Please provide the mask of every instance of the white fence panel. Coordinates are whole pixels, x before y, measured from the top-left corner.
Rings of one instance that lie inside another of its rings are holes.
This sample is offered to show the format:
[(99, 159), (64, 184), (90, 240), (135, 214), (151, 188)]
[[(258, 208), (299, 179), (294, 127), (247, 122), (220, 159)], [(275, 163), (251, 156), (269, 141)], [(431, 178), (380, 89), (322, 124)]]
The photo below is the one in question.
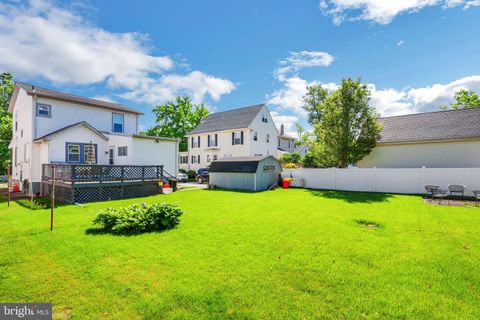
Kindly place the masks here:
[(320, 169), (306, 168), (308, 169), (287, 169), (282, 172), (282, 177), (304, 178), (305, 188), (316, 189), (345, 190), (352, 191), (383, 192), (413, 194), (425, 193), (424, 185), (428, 184), (437, 185), (446, 190), (449, 184), (461, 184), (466, 186), (466, 191), (464, 195), (473, 196), (473, 190), (480, 190), (480, 168), (383, 168), (379, 169), (375, 168), (368, 169), (364, 168), (338, 169), (334, 168)]

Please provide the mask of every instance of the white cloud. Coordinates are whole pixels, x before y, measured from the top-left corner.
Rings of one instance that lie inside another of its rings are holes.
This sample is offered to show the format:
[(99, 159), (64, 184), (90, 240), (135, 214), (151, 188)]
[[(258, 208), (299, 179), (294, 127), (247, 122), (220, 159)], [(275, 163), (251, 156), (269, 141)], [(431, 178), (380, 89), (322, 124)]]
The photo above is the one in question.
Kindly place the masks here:
[(189, 95), (194, 103), (202, 102), (206, 95), (209, 95), (214, 101), (218, 101), (222, 95), (230, 93), (235, 89), (235, 85), (230, 81), (212, 76), (199, 71), (193, 71), (185, 75), (171, 74), (163, 76), (157, 79), (144, 79), (141, 85), (133, 90), (122, 95), (123, 98), (136, 101), (152, 103), (152, 104), (159, 103), (165, 100), (171, 100), (180, 95)]
[(274, 72), (274, 74), (277, 79), (281, 79), (290, 73), (298, 71), (305, 68), (318, 67), (327, 67), (333, 62), (335, 58), (330, 54), (325, 52), (317, 51), (300, 51), (298, 52), (290, 52), (289, 56), (279, 62), (279, 66)]
[[(196, 71), (184, 75), (172, 73), (176, 65), (173, 59), (168, 56), (153, 55), (148, 45), (150, 40), (147, 35), (133, 32), (121, 33), (114, 33), (95, 26), (84, 18), (73, 7), (59, 6), (56, 2), (45, 0), (32, 0), (28, 2), (13, 1), (0, 3), (0, 58), (0, 70), (11, 71), (18, 77), (30, 79), (42, 77), (55, 83), (76, 85), (97, 84), (105, 81), (112, 88), (124, 91), (129, 89), (136, 93), (131, 95), (145, 102), (164, 100), (183, 92), (189, 92), (198, 100), (208, 94), (216, 101), (222, 95), (231, 92), (235, 87), (232, 82)], [(159, 78), (168, 85), (168, 89), (159, 90), (157, 85)], [(160, 96), (152, 98), (148, 88), (151, 86)], [(183, 83), (177, 83), (183, 79), (187, 80)], [(181, 67), (181, 63), (176, 67)]]
[(320, 9), (327, 15), (331, 16), (334, 24), (339, 26), (345, 19), (355, 21), (362, 20), (374, 22), (380, 24), (388, 24), (399, 14), (416, 12), (426, 7), (435, 6), (441, 6), (445, 9), (461, 6), (465, 9), (475, 6), (480, 6), (480, 0), (320, 0)]
[(401, 41), (398, 41), (396, 45), (399, 46), (403, 46), (405, 42), (403, 40), (399, 40)]
[(285, 133), (292, 136), (297, 137), (296, 128), (296, 126), (295, 126), (299, 119), (299, 117), (295, 116), (281, 115), (276, 111), (272, 111), (271, 114), (274, 121), (279, 132), (280, 132), (280, 128), (283, 123), (285, 129)]
[(371, 93), (371, 97), (370, 104), (375, 107), (377, 111), (383, 116), (392, 116), (396, 115), (413, 113), (412, 104), (408, 101), (406, 101), (407, 94), (405, 91), (397, 90), (390, 88), (385, 89), (381, 90), (377, 90), (375, 85), (371, 84), (370, 83), (369, 88)]

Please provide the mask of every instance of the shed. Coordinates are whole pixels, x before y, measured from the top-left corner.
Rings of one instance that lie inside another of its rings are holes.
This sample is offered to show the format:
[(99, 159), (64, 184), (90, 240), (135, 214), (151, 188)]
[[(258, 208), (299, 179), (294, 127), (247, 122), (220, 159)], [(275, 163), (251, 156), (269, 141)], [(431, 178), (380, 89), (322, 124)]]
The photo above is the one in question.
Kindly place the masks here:
[(227, 189), (233, 189), (257, 191), (266, 190), (278, 182), (279, 176), (282, 170), (280, 162), (272, 156), (257, 156), (253, 157), (230, 157), (217, 160), (212, 163), (209, 169), (209, 182), (211, 186)]

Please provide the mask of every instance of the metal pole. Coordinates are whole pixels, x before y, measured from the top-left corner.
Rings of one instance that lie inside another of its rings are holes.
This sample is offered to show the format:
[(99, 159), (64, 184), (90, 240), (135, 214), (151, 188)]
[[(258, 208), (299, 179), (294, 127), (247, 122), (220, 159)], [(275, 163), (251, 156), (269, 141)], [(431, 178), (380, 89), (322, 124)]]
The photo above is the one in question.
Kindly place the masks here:
[(7, 199), (8, 207), (10, 207), (10, 199), (11, 195), (10, 194), (10, 186), (11, 176), (11, 172), (10, 165), (7, 165), (7, 191)]
[(55, 165), (53, 165), (51, 166), (52, 174), (52, 182), (51, 201), (51, 216), (50, 231), (53, 231), (54, 213), (55, 197), (55, 179), (56, 181), (55, 172)]

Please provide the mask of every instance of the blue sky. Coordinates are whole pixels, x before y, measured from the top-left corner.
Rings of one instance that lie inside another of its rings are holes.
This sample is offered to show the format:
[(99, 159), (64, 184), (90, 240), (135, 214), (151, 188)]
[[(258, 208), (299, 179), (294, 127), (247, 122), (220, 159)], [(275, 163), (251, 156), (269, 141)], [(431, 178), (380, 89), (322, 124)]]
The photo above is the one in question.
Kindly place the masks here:
[(307, 0), (285, 1), (167, 1), (76, 1), (70, 3), (41, 0), (29, 1), (4, 1), (0, 6), (0, 70), (13, 72), (16, 79), (81, 95), (113, 100), (140, 109), (146, 114), (141, 121), (143, 128), (153, 124), (151, 106), (187, 93), (197, 102), (205, 102), (214, 112), (264, 102), (268, 103), (277, 123), (285, 123), (289, 132), (293, 131), (295, 122), (306, 123), (301, 100), (306, 84), (319, 83), (333, 89), (345, 77), (359, 77), (371, 86), (372, 103), (383, 116), (437, 110), (439, 106), (450, 101), (455, 91), (464, 88), (480, 91), (480, 1), (476, 0), (335, 0), (329, 1)]

